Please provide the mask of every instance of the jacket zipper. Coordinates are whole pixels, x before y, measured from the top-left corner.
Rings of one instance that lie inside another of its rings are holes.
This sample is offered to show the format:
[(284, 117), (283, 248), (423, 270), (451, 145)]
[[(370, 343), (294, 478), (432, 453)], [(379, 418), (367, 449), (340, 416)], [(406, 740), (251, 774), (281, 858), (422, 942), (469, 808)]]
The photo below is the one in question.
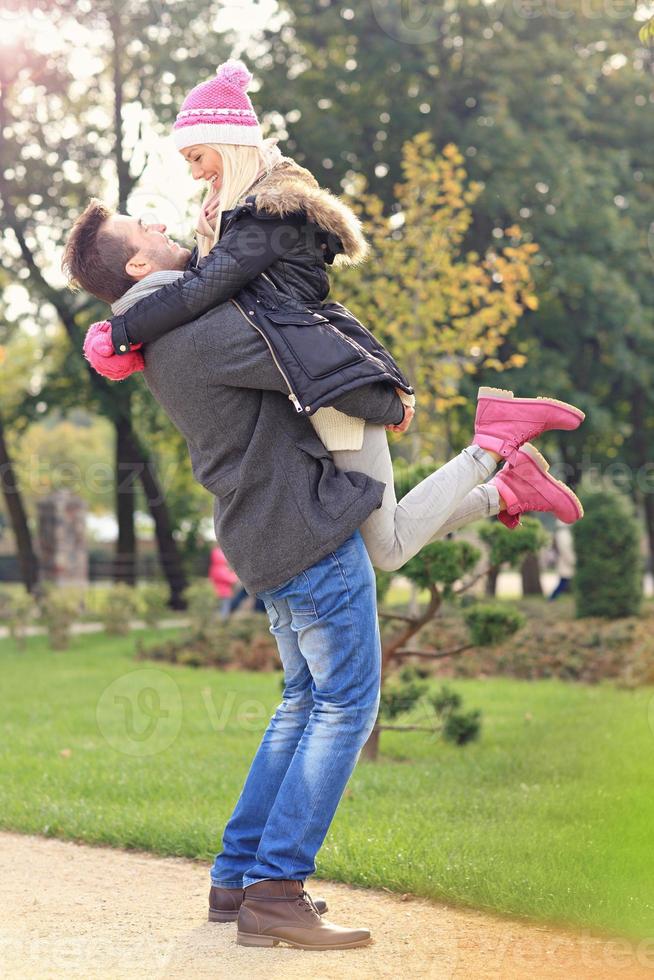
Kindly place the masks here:
[[(344, 334), (343, 339), (352, 346), (353, 346), (364, 354), (369, 356), (375, 359), (385, 371), (387, 371), (387, 367), (382, 361), (369, 351), (368, 351), (355, 341)], [(268, 281), (276, 292), (280, 292), (278, 288), (265, 272), (261, 272), (260, 276)], [(302, 408), (291, 395), (288, 397), (296, 403), (296, 409), (298, 412), (302, 412)], [(413, 394), (414, 390), (412, 387), (409, 393)], [(372, 340), (376, 338), (371, 334)], [(274, 352), (273, 357), (274, 359)], [(290, 390), (290, 383), (289, 388)]]
[(244, 317), (261, 335), (269, 348), (272, 357), (275, 364), (286, 383), (289, 390), (289, 399), (294, 404), (296, 412), (304, 414), (302, 406), (286, 374), (281, 366), (269, 341), (264, 332), (248, 315), (238, 302), (234, 299), (231, 300)]
[(270, 283), (275, 290), (275, 291), (279, 291), (278, 288), (265, 272), (261, 272), (260, 275)]

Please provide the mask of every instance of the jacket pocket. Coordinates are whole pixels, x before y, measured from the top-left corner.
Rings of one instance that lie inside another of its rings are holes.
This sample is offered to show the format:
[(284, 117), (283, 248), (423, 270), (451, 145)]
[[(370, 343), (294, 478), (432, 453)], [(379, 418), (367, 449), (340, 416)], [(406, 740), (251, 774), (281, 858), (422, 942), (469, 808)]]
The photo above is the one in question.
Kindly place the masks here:
[(275, 326), (274, 332), (308, 377), (315, 380), (323, 378), (364, 360), (366, 355), (360, 348), (351, 343), (322, 316), (311, 312), (283, 311), (267, 311), (263, 313)]
[(316, 440), (310, 438), (297, 440), (296, 445), (306, 457), (306, 470), (310, 499), (324, 510), (331, 519), (339, 519), (360, 497), (362, 489), (354, 486), (345, 473), (338, 471), (329, 452), (316, 437)]

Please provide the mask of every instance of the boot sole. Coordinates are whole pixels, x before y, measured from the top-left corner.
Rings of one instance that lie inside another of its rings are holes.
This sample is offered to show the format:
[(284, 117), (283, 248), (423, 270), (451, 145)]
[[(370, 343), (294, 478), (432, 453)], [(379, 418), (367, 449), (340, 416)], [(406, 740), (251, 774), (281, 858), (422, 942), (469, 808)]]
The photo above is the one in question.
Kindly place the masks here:
[(219, 922), (223, 923), (236, 921), (238, 917), (238, 910), (230, 911), (217, 911), (209, 908), (208, 917), (208, 922)]
[(577, 520), (584, 516), (584, 509), (579, 499), (571, 488), (561, 481), (554, 478), (550, 472), (550, 464), (540, 452), (530, 443), (526, 443), (519, 450), (529, 456), (543, 473), (547, 474), (548, 478), (551, 482), (555, 483), (563, 490), (576, 506), (578, 512), (578, 516)]
[(239, 931), (237, 934), (237, 944), (250, 947), (271, 947), (279, 945), (281, 943), (289, 945), (294, 948), (319, 951), (326, 950), (348, 949), (368, 945), (372, 942), (372, 936), (365, 939), (347, 943), (335, 944), (330, 943), (324, 944), (310, 944), (298, 942), (285, 938), (245, 933)]
[(525, 404), (541, 401), (556, 405), (569, 411), (579, 419), (579, 425), (585, 418), (585, 413), (572, 404), (547, 396), (538, 396), (535, 398), (516, 398), (512, 390), (502, 389), (483, 386), (478, 389), (478, 400), (482, 398), (495, 398), (513, 400), (518, 403)]

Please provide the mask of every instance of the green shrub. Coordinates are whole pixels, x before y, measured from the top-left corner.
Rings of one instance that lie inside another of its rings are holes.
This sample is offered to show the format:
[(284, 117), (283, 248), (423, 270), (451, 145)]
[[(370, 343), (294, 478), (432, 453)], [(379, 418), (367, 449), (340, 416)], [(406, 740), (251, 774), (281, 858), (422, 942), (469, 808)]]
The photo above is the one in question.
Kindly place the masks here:
[(424, 682), (411, 677), (405, 672), (403, 678), (400, 683), (388, 683), (382, 688), (379, 713), (382, 718), (393, 719), (405, 712), (411, 710), (422, 695), (426, 692), (428, 685)]
[(477, 646), (488, 646), (500, 643), (519, 630), (525, 623), (525, 617), (517, 609), (505, 606), (498, 603), (477, 604), (464, 612), (464, 619), (469, 631), (472, 643)]
[(142, 641), (137, 644), (137, 659), (163, 660), (188, 666), (224, 669), (228, 668), (258, 671), (278, 670), (280, 666), (276, 642), (267, 628), (267, 620), (260, 613), (226, 620), (203, 621), (200, 629), (192, 628), (183, 635), (172, 640), (160, 640), (152, 644), (145, 645)]
[(402, 573), (420, 588), (428, 588), (434, 584), (440, 586), (444, 597), (451, 596), (453, 585), (474, 568), (480, 558), (480, 551), (465, 540), (443, 540), (429, 544), (403, 566)]
[(438, 692), (429, 699), (439, 717), (441, 724), (441, 733), (444, 740), (459, 745), (478, 739), (481, 731), (481, 712), (478, 708), (468, 712), (460, 711), (462, 700), (461, 696), (444, 684)]
[(21, 587), (13, 590), (7, 589), (0, 590), (0, 620), (7, 626), (10, 635), (19, 649), (25, 649), (26, 643), (27, 629), (37, 612), (37, 607), (33, 596)]
[(132, 619), (139, 613), (139, 605), (136, 590), (124, 583), (118, 583), (106, 590), (99, 603), (99, 613), (106, 632), (111, 635), (127, 635), (130, 631)]
[(447, 715), (444, 721), (442, 733), (444, 740), (458, 745), (462, 745), (479, 738), (481, 727), (481, 714), (480, 710), (476, 709), (467, 713), (459, 712), (453, 712)]
[(46, 628), (50, 646), (54, 650), (60, 650), (69, 648), (72, 627), (80, 615), (80, 596), (69, 588), (49, 586), (45, 591), (40, 603), (41, 617)]
[(433, 695), (430, 699), (438, 715), (442, 715), (457, 709), (461, 706), (462, 700), (461, 695), (451, 690), (447, 685), (443, 685), (437, 694)]
[(147, 626), (151, 628), (157, 628), (168, 610), (168, 602), (169, 592), (165, 585), (155, 582), (140, 585), (137, 591), (140, 612)]
[(184, 598), (187, 603), (187, 613), (191, 621), (192, 630), (201, 633), (206, 632), (216, 620), (217, 612), (217, 598), (213, 585), (207, 580), (196, 580), (184, 592)]
[(534, 554), (547, 543), (547, 535), (539, 520), (535, 518), (522, 517), (520, 525), (509, 531), (500, 521), (488, 521), (479, 528), (479, 535), (489, 549), (489, 562), (492, 567), (498, 567), (506, 563), (512, 567), (518, 567), (528, 554)]
[(584, 498), (585, 517), (574, 525), (573, 531), (577, 562), (573, 585), (578, 618), (594, 616), (616, 619), (638, 614), (642, 599), (642, 562), (639, 551), (639, 528), (625, 501), (614, 493), (592, 493)]
[[(399, 716), (409, 711), (425, 696), (436, 712), (438, 720), (434, 728), (435, 733), (439, 733), (444, 740), (460, 745), (478, 738), (481, 730), (481, 712), (477, 710), (466, 712), (460, 710), (462, 703), (461, 695), (444, 685), (435, 694), (427, 695), (428, 685), (423, 679), (424, 671), (413, 666), (406, 666), (393, 681), (385, 683), (382, 689), (379, 714), (381, 719), (392, 721)], [(403, 726), (394, 726), (401, 731)]]

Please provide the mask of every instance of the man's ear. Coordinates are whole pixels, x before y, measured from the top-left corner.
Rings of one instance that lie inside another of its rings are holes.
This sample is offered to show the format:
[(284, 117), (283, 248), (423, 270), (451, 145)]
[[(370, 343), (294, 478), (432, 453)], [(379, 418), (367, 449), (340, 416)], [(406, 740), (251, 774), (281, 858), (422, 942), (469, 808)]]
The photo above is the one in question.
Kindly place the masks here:
[(153, 270), (151, 263), (138, 251), (125, 265), (125, 270), (128, 276), (136, 280), (139, 280), (150, 274)]

